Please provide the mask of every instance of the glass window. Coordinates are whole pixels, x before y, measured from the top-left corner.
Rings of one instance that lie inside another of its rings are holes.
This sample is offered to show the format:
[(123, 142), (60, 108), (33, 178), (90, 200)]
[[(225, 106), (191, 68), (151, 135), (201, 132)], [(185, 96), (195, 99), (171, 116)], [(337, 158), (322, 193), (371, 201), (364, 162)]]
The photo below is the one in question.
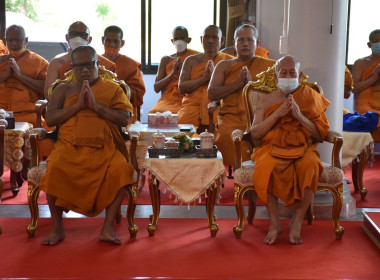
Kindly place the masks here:
[(379, 18), (380, 4), (380, 0), (351, 0), (350, 9), (349, 32), (348, 49), (347, 64), (352, 64), (359, 58), (365, 57), (371, 54), (371, 50), (367, 47), (368, 38), (371, 31), (375, 29), (380, 29)]
[(125, 45), (120, 52), (129, 56), (140, 62), (141, 56), (141, 1), (134, 1), (110, 0), (104, 1), (82, 0), (35, 0), (25, 1), (32, 3), (35, 14), (30, 13), (30, 7), (28, 8), (29, 13), (23, 12), (26, 8), (14, 6), (15, 0), (6, 0), (6, 25), (19, 24), (25, 28), (30, 41), (55, 42), (65, 42), (65, 35), (70, 24), (79, 20), (83, 22), (89, 27), (92, 38), (91, 44), (100, 54), (104, 53), (104, 49), (101, 40), (105, 28), (110, 25), (117, 25), (123, 29), (124, 35)]

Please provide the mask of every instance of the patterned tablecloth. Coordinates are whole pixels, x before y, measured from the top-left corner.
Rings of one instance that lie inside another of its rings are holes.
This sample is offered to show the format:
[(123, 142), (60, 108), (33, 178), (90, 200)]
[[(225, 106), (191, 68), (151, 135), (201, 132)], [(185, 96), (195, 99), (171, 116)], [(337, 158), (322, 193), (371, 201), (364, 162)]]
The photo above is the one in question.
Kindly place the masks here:
[(342, 158), (342, 165), (343, 167), (349, 165), (352, 161), (354, 159), (360, 154), (363, 149), (367, 149), (371, 147), (373, 144), (373, 139), (370, 132), (353, 132), (343, 131), (343, 137)]
[(202, 195), (206, 195), (208, 188), (216, 188), (219, 192), (226, 172), (220, 152), (218, 152), (218, 156), (215, 158), (195, 158), (195, 154), (184, 155), (182, 158), (152, 158), (146, 157), (143, 164), (143, 168), (152, 174), (174, 195), (174, 199), (180, 204), (187, 204), (196, 203), (201, 200)]

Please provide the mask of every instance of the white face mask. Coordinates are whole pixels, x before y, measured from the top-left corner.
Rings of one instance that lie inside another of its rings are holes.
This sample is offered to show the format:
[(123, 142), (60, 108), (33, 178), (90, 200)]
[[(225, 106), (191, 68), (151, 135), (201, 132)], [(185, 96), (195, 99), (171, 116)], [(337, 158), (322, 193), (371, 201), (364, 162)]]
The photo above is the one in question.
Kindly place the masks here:
[(299, 82), (298, 78), (278, 78), (278, 86), (283, 93), (288, 94), (292, 92), (298, 87), (299, 83)]
[(78, 47), (80, 46), (84, 46), (88, 45), (88, 41), (84, 39), (79, 36), (72, 38), (69, 40), (69, 45), (71, 49), (72, 50), (73, 50)]
[(187, 47), (187, 43), (185, 41), (181, 40), (175, 40), (173, 44), (176, 49), (177, 52), (181, 52), (185, 51), (186, 47)]
[(373, 53), (377, 55), (380, 55), (380, 42), (376, 43), (371, 43), (371, 48)]

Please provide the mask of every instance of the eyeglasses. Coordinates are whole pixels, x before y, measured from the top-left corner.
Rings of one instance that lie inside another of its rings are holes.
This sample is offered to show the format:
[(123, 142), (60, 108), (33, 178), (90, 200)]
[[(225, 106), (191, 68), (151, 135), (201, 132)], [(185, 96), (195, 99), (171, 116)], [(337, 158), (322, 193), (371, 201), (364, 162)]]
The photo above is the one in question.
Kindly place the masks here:
[(80, 70), (81, 72), (84, 68), (85, 67), (89, 70), (94, 69), (96, 64), (98, 60), (92, 60), (94, 61), (84, 63), (76, 64), (72, 64), (72, 68), (75, 70)]
[(89, 34), (85, 32), (69, 31), (69, 33), (68, 33), (70, 37), (75, 38), (73, 37), (77, 37), (79, 36), (84, 39), (87, 40), (87, 39), (89, 35)]

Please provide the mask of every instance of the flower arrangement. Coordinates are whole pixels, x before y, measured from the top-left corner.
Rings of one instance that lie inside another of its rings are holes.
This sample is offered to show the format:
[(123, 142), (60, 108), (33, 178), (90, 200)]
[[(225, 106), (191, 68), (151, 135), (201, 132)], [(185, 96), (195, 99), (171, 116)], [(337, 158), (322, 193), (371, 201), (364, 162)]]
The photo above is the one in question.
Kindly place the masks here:
[(193, 152), (193, 143), (190, 137), (184, 132), (181, 132), (171, 137), (174, 139), (178, 141), (179, 143), (178, 147), (184, 152), (190, 153)]

